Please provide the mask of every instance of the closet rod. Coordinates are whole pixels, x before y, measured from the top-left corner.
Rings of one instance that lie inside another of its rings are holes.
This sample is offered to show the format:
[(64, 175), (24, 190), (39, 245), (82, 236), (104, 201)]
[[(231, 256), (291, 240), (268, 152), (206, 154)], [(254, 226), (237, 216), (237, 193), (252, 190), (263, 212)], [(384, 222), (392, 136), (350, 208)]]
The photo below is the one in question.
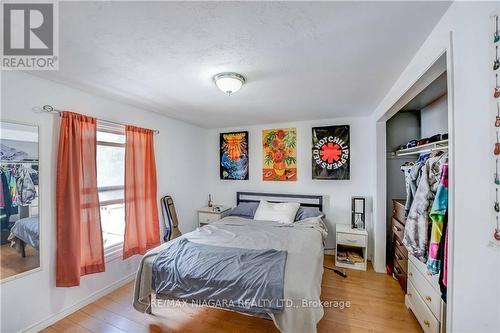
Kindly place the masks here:
[[(57, 113), (60, 115), (62, 114), (63, 110), (59, 110), (50, 105), (44, 105), (42, 108), (43, 111), (49, 113)], [(100, 121), (117, 125), (121, 126), (125, 126), (125, 124), (113, 121), (103, 119), (99, 118), (95, 118)], [(154, 134), (158, 134), (161, 132), (158, 130), (152, 130)]]
[(394, 156), (402, 156), (413, 155), (417, 155), (423, 153), (443, 150), (448, 150), (448, 147), (446, 146), (442, 146), (444, 147), (438, 147), (426, 149), (421, 150), (417, 151), (402, 153), (398, 153)]

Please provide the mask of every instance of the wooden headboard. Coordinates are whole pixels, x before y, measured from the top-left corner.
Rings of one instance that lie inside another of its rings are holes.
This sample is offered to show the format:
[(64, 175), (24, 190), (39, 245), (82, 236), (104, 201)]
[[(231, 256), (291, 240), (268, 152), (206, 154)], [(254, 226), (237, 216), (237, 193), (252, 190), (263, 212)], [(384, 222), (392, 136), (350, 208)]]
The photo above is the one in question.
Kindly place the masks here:
[(265, 200), (269, 202), (277, 203), (284, 202), (298, 202), (301, 206), (310, 207), (314, 207), (318, 208), (323, 213), (323, 196), (319, 195), (312, 195), (290, 194), (265, 193), (249, 192), (237, 192), (236, 197), (237, 205), (241, 202), (260, 202), (260, 200)]

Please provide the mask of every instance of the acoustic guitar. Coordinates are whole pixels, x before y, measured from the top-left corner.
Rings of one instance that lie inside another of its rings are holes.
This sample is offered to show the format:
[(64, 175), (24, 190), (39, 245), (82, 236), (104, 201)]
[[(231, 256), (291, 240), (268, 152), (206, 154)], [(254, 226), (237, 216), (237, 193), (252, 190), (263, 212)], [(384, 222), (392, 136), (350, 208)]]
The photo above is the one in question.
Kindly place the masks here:
[(497, 114), (495, 122), (495, 127), (500, 127), (500, 102), (497, 102)]
[(496, 84), (494, 89), (494, 93), (493, 94), (494, 98), (499, 98), (500, 96), (500, 86), (498, 84), (498, 74), (495, 75), (496, 79)]
[(496, 167), (494, 177), (494, 182), (496, 185), (500, 185), (500, 176), (498, 172), (498, 157), (496, 160)]
[(496, 71), (499, 67), (500, 69), (500, 60), (498, 56), (498, 44), (495, 49), (495, 59), (493, 65), (493, 70)]
[(498, 241), (500, 241), (500, 229), (499, 218), (497, 215), (496, 220), (496, 226), (493, 237)]
[(496, 42), (500, 41), (500, 34), (498, 26), (498, 14), (495, 18), (496, 22), (495, 32), (493, 37), (494, 43), (498, 43)]
[(494, 152), (495, 155), (500, 155), (500, 143), (498, 137), (498, 130), (496, 133), (497, 138), (497, 142), (495, 143)]
[(500, 211), (500, 203), (498, 201), (498, 187), (496, 190), (496, 198), (495, 202), (494, 207), (495, 212), (499, 213)]

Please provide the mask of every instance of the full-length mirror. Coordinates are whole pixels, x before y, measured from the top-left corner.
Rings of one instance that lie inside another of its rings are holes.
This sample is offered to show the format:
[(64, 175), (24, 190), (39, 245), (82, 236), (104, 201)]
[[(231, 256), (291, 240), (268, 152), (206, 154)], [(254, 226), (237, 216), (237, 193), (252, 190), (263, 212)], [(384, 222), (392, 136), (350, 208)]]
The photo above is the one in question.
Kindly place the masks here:
[(1, 264), (0, 279), (4, 281), (17, 275), (40, 267), (39, 241), (40, 225), (38, 212), (39, 204), (39, 164), (38, 127), (2, 121), (0, 121), (0, 182), (1, 186), (0, 197), (1, 246), (0, 251)]

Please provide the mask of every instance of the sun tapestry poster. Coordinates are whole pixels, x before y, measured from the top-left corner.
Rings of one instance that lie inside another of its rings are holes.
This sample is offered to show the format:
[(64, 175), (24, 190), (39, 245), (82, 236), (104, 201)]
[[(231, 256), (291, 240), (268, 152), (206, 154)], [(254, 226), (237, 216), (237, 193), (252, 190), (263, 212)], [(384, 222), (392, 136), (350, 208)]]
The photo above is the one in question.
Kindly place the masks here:
[(220, 136), (220, 179), (235, 180), (248, 180), (249, 161), (248, 150), (248, 132), (246, 131), (241, 132), (221, 133)]
[(263, 148), (263, 181), (297, 181), (297, 173), (296, 160), (297, 156), (296, 147), (297, 137), (295, 128), (288, 128), (284, 129), (273, 129), (263, 130), (262, 134)]
[(338, 126), (312, 127), (312, 179), (337, 180), (346, 180), (350, 179), (350, 161), (349, 138), (349, 125)]

